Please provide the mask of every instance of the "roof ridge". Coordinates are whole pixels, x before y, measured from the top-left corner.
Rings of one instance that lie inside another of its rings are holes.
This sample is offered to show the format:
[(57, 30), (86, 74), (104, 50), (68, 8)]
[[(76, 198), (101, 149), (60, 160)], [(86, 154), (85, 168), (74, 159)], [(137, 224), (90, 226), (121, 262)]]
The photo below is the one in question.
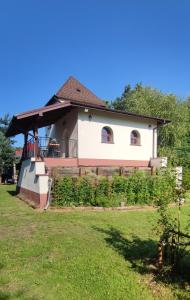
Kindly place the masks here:
[(74, 79), (75, 79), (74, 76), (70, 75), (72, 76), (69, 76), (67, 80), (63, 83), (59, 90), (57, 91), (55, 95), (57, 96), (57, 95), (64, 87), (69, 81), (69, 80)]
[(70, 79), (76, 80), (75, 81), (85, 89), (87, 90), (97, 98), (102, 101), (97, 95), (88, 88), (86, 86), (73, 76), (71, 76), (67, 79), (69, 80)]
[(80, 101), (93, 104), (93, 103), (101, 106), (105, 106), (105, 104), (103, 100), (102, 100), (93, 92), (83, 84), (77, 79), (73, 76), (69, 76), (69, 77), (66, 81), (61, 87), (55, 95), (59, 98), (60, 97), (67, 99), (68, 98), (73, 100)]

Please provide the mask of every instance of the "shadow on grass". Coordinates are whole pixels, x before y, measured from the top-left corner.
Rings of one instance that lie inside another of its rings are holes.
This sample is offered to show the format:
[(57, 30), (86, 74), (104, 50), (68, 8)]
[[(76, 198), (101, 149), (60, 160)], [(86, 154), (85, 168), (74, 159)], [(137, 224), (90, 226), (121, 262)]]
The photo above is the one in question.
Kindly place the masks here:
[(155, 241), (151, 239), (146, 240), (142, 240), (138, 237), (133, 235), (132, 240), (130, 240), (125, 238), (120, 231), (112, 227), (108, 229), (104, 229), (95, 227), (93, 227), (94, 229), (107, 235), (107, 237), (105, 237), (105, 241), (122, 256), (128, 261), (131, 263), (131, 267), (138, 271), (138, 272), (142, 274), (147, 272), (148, 271), (145, 267), (144, 263), (150, 263), (153, 261), (155, 262), (156, 253), (157, 245), (156, 241)]
[(6, 191), (12, 196), (17, 196), (18, 195), (18, 191), (14, 190), (15, 191)]
[(6, 300), (11, 299), (10, 296), (7, 292), (4, 292), (0, 291), (0, 300)]
[[(174, 285), (178, 288), (182, 290), (186, 289), (187, 283), (189, 286), (190, 280), (189, 276), (190, 272), (190, 259), (189, 252), (186, 253), (185, 259), (182, 263), (181, 272), (177, 274), (167, 272), (159, 273), (156, 265), (157, 259), (157, 241), (151, 239), (143, 240), (136, 236), (135, 235), (130, 239), (125, 238), (121, 231), (115, 228), (111, 227), (107, 229), (95, 227), (92, 228), (106, 235), (105, 240), (107, 244), (120, 254), (125, 260), (129, 261), (133, 270), (141, 274), (152, 274), (154, 277), (154, 281)], [(177, 298), (180, 299), (190, 299), (185, 297), (183, 294), (183, 298)]]
[[(16, 292), (12, 293), (8, 292), (0, 291), (0, 300), (8, 300), (15, 299), (19, 299), (24, 296), (24, 292), (23, 290), (19, 290)], [(29, 298), (27, 299), (29, 300)]]
[[(4, 300), (19, 299), (23, 297), (24, 295), (24, 291), (23, 289), (19, 289), (16, 291), (12, 292), (5, 290), (3, 290), (3, 286), (2, 286), (1, 285), (0, 290), (0, 300)], [(5, 265), (1, 262), (0, 263), (0, 272), (4, 267), (5, 269)], [(29, 300), (29, 298), (27, 299)], [(2, 287), (2, 289), (1, 288)]]
[(4, 265), (1, 261), (0, 264), (0, 270), (4, 268)]

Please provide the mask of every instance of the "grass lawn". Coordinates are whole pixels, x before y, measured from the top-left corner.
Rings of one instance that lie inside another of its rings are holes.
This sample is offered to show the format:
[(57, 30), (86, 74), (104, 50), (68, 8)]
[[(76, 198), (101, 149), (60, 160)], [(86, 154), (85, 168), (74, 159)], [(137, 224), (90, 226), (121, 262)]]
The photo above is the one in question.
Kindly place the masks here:
[[(14, 196), (15, 186), (0, 186), (0, 300), (13, 299), (24, 299), (28, 300), (35, 299), (65, 299), (69, 300), (88, 299), (125, 299), (130, 300), (147, 299), (190, 299), (190, 291), (186, 282), (174, 283), (164, 283), (161, 279), (156, 281), (151, 271), (143, 265), (142, 261), (155, 255), (157, 238), (153, 230), (157, 215), (156, 211), (132, 211), (128, 212), (122, 211), (98, 212), (71, 212), (65, 213), (36, 211)], [(186, 205), (182, 210), (183, 225), (187, 224), (190, 212), (190, 208)]]

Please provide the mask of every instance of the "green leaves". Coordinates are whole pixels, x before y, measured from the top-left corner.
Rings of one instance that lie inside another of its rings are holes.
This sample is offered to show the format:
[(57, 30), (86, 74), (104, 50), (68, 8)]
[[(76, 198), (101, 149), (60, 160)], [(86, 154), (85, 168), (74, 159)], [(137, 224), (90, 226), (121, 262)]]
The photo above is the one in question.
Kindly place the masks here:
[(69, 177), (62, 177), (64, 178), (54, 180), (53, 191), (53, 195), (55, 204), (59, 206), (68, 206), (72, 205), (75, 201), (75, 187), (74, 183), (73, 178)]
[(110, 207), (115, 206), (119, 206), (123, 201), (125, 205), (144, 204), (153, 204), (159, 206), (164, 201), (166, 205), (170, 202), (175, 200), (175, 180), (171, 172), (167, 171), (155, 176), (152, 176), (141, 171), (135, 171), (129, 177), (119, 176), (114, 176), (113, 178), (101, 177), (76, 177), (78, 178), (65, 177), (54, 180), (54, 186), (53, 191), (54, 199), (53, 204), (60, 206), (73, 206), (86, 205)]
[[(125, 87), (123, 94), (111, 103), (111, 107), (115, 109), (123, 110), (156, 117), (159, 117), (171, 120), (171, 123), (166, 126), (163, 126), (158, 129), (158, 154), (161, 156), (168, 156), (171, 161), (172, 165), (183, 164), (181, 165), (185, 166), (187, 162), (184, 155), (182, 160), (181, 156), (178, 150), (179, 148), (183, 149), (185, 145), (187, 145), (189, 140), (190, 126), (190, 105), (189, 107), (190, 100), (185, 101), (181, 101), (178, 97), (172, 94), (165, 94), (158, 90), (150, 87), (144, 87), (139, 83), (132, 89), (129, 85)], [(190, 153), (190, 146), (188, 146), (188, 153)]]
[(13, 146), (12, 148), (12, 143), (10, 139), (6, 138), (3, 132), (0, 131), (0, 174), (1, 174), (7, 170), (7, 169), (12, 168), (15, 157), (15, 152)]

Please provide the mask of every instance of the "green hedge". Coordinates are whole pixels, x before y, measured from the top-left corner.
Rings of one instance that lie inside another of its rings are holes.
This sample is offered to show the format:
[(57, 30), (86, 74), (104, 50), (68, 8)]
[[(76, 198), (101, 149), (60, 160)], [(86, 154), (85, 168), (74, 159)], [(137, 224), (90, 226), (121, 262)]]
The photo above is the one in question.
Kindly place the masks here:
[(73, 177), (65, 177), (54, 179), (53, 190), (53, 200), (52, 204), (58, 206), (78, 206), (82, 205), (87, 206), (91, 205), (94, 206), (102, 206), (106, 207), (119, 206), (122, 201), (125, 205), (146, 204), (159, 204), (160, 201), (164, 199), (170, 202), (174, 200), (176, 196), (175, 193), (175, 180), (170, 171), (165, 171), (154, 176), (149, 175), (141, 171), (136, 171), (127, 177), (121, 176), (115, 176), (111, 178), (105, 177)]
[(186, 190), (190, 190), (190, 169), (188, 168), (183, 168), (183, 188)]

